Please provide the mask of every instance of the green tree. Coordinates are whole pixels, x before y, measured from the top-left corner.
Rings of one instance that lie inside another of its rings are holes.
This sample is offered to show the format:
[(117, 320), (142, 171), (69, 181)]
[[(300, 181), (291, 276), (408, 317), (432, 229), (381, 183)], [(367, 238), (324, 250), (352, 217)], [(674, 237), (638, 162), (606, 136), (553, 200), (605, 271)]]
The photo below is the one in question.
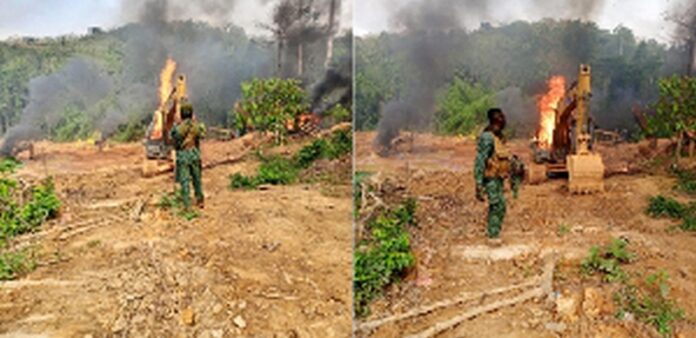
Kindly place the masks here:
[(692, 77), (675, 75), (663, 79), (659, 81), (659, 98), (655, 106), (656, 114), (650, 117), (648, 121), (650, 132), (659, 136), (670, 136), (677, 135), (678, 141), (675, 155), (681, 154), (681, 141), (684, 133), (688, 131), (693, 132), (696, 128), (696, 93), (696, 78)]
[(456, 76), (443, 94), (438, 97), (437, 110), (435, 123), (438, 132), (446, 134), (461, 134), (466, 135), (476, 131), (477, 127), (485, 123), (486, 119), (486, 112), (494, 103), (494, 93), (479, 84), (472, 84)]
[(295, 120), (301, 114), (306, 112), (309, 108), (306, 98), (306, 92), (302, 89), (300, 80), (271, 78), (272, 79), (255, 79), (241, 84), (243, 99), (239, 104), (236, 119), (237, 128), (243, 133), (251, 129), (263, 131), (270, 131), (275, 133), (278, 142), (282, 142), (287, 134), (286, 126), (288, 121)]

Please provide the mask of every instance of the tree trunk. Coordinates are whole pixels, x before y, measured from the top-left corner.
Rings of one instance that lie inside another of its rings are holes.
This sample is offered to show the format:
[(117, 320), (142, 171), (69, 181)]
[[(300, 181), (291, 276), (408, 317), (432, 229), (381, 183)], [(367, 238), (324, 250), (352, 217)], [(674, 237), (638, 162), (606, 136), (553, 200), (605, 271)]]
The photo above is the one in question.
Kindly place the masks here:
[(300, 78), (303, 74), (303, 45), (300, 41), (300, 43), (298, 43), (297, 56), (297, 74)]
[(334, 29), (335, 23), (335, 19), (337, 8), (340, 8), (340, 0), (331, 0), (330, 4), (329, 15), (329, 20), (328, 27), (326, 59), (325, 60), (324, 67), (327, 68), (329, 67), (333, 54), (333, 43), (335, 32), (334, 33), (335, 27)]
[(690, 44), (690, 52), (689, 57), (690, 55), (689, 64), (689, 69), (688, 76), (693, 76), (696, 72), (696, 39), (691, 39)]
[(282, 77), (282, 66), (283, 62), (282, 58), (283, 52), (283, 42), (282, 37), (278, 37), (277, 48), (277, 67), (276, 71), (278, 77)]
[[(297, 42), (298, 43), (297, 50), (297, 76), (300, 77), (303, 75), (303, 44), (300, 38)], [(304, 27), (303, 19), (304, 11), (305, 11), (304, 4), (304, 0), (298, 0), (298, 6), (299, 10), (298, 11), (297, 21)]]
[(678, 134), (677, 143), (675, 151), (675, 157), (677, 158), (681, 158), (682, 145), (683, 139), (683, 132), (679, 132)]

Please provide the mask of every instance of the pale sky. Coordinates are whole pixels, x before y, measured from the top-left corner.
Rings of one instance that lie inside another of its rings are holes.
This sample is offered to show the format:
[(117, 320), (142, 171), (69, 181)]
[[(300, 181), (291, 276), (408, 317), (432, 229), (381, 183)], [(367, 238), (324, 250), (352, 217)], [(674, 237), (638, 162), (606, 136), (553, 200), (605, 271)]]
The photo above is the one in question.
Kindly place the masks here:
[[(631, 29), (638, 38), (648, 39), (652, 38), (665, 43), (671, 41), (671, 33), (674, 28), (673, 24), (665, 21), (664, 15), (673, 5), (676, 0), (606, 0), (601, 2), (592, 18), (601, 28), (612, 29), (620, 24)], [(534, 0), (490, 0), (490, 9), (486, 18), (462, 15), (463, 26), (470, 30), (478, 28), (482, 21), (486, 21), (496, 25), (507, 23), (517, 20), (536, 21), (544, 17), (563, 19), (575, 19), (567, 16), (567, 9), (562, 5), (565, 1), (556, 1), (554, 6), (545, 7), (540, 11), (530, 11), (529, 9)], [(427, 0), (355, 0), (354, 33), (358, 36), (392, 30), (390, 22), (390, 13), (401, 6), (406, 6), (410, 3)], [(585, 1), (583, 0), (566, 0), (570, 1)]]
[[(83, 35), (87, 32), (88, 27), (97, 26), (107, 29), (116, 27), (123, 24), (123, 17), (121, 7), (121, 0), (0, 0), (0, 39), (16, 36), (27, 36), (40, 37), (73, 34)], [(267, 34), (265, 30), (258, 28), (259, 24), (267, 24), (271, 22), (272, 10), (277, 0), (236, 0), (235, 9), (228, 20), (245, 29), (247, 33), (254, 35)], [(352, 0), (342, 0), (341, 11), (341, 29), (352, 27)]]

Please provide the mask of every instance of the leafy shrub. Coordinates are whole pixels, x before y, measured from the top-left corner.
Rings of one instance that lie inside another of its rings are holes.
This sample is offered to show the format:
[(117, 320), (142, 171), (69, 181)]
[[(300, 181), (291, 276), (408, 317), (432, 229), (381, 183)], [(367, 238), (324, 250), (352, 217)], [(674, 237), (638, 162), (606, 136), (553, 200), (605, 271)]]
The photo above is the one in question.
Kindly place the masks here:
[(684, 311), (678, 307), (674, 301), (669, 298), (669, 287), (667, 283), (669, 276), (664, 272), (648, 275), (641, 288), (626, 283), (618, 292), (614, 294), (614, 300), (618, 306), (617, 317), (622, 318), (628, 313), (634, 314), (637, 319), (645, 323), (653, 326), (659, 333), (665, 337), (672, 337), (672, 323), (684, 318)]
[(0, 253), (0, 280), (11, 280), (16, 278), (19, 274), (28, 272), (34, 269), (35, 263), (29, 258), (25, 252), (21, 251), (15, 252), (6, 252)]
[(625, 280), (626, 276), (620, 265), (630, 262), (633, 258), (633, 254), (627, 250), (627, 241), (623, 239), (614, 239), (607, 245), (603, 247), (593, 246), (590, 250), (589, 256), (580, 264), (583, 272), (590, 275), (597, 273), (602, 274), (603, 280), (609, 282)]
[(299, 115), (307, 111), (309, 107), (306, 101), (306, 94), (301, 85), (301, 81), (294, 79), (286, 79), (273, 78), (269, 79), (255, 79), (241, 84), (243, 99), (239, 103), (235, 120), (236, 126), (242, 134), (251, 129), (274, 132), (279, 136), (278, 142), (283, 141), (287, 132), (286, 127), (287, 120), (293, 120)]
[(681, 191), (685, 192), (689, 194), (696, 194), (696, 174), (692, 171), (678, 168), (674, 168), (670, 171), (677, 179), (677, 184), (675, 188)]
[(283, 184), (292, 184), (297, 178), (299, 171), (295, 164), (290, 160), (280, 156), (273, 156), (268, 158), (264, 159), (258, 170), (255, 180), (257, 185), (260, 184), (270, 184), (274, 185)]
[(649, 205), (646, 211), (651, 217), (668, 217), (674, 219), (681, 219), (682, 223), (678, 227), (685, 231), (696, 231), (696, 202), (692, 202), (688, 204), (683, 204), (671, 198), (667, 198), (660, 195), (650, 197)]
[(665, 216), (673, 218), (681, 218), (684, 214), (686, 210), (686, 207), (677, 201), (672, 198), (668, 198), (661, 195), (657, 195), (650, 198), (649, 205), (647, 211), (648, 214), (653, 217), (661, 217)]
[(324, 113), (325, 118), (329, 118), (333, 124), (341, 122), (349, 122), (352, 117), (352, 112), (348, 109), (340, 104), (336, 104)]
[(247, 176), (245, 176), (240, 173), (235, 173), (230, 176), (230, 189), (252, 189), (256, 187), (256, 183), (254, 179)]
[(186, 210), (183, 200), (183, 195), (181, 189), (177, 189), (173, 192), (167, 192), (163, 193), (158, 204), (159, 207), (164, 210), (169, 210), (173, 214), (183, 218), (189, 221), (200, 216), (198, 212), (194, 210)]
[(255, 176), (245, 176), (239, 173), (230, 175), (230, 183), (229, 187), (232, 189), (252, 189), (262, 184), (282, 185), (295, 183), (301, 171), (310, 167), (316, 160), (323, 159), (335, 159), (351, 153), (352, 147), (352, 132), (349, 130), (342, 130), (334, 133), (328, 138), (315, 139), (309, 144), (300, 149), (295, 155), (290, 158), (286, 158), (279, 156), (261, 157), (261, 163)]
[(315, 161), (321, 158), (326, 151), (328, 147), (328, 142), (324, 139), (316, 139), (308, 145), (302, 148), (295, 156), (295, 161), (299, 167), (303, 168), (307, 168)]
[(376, 217), (366, 225), (370, 232), (370, 236), (361, 243), (356, 250), (354, 264), (354, 299), (356, 316), (365, 316), (369, 314), (369, 303), (381, 294), (387, 286), (399, 281), (405, 272), (415, 264), (415, 259), (411, 251), (409, 235), (404, 226), (415, 223), (414, 214), (415, 210), (415, 200), (409, 199), (396, 210), (388, 210)]
[(485, 124), (486, 120), (486, 113), (487, 109), (494, 105), (495, 93), (479, 84), (472, 84), (459, 77), (455, 77), (444, 93), (438, 97), (436, 119), (435, 121), (438, 132), (446, 134), (460, 134), (467, 135), (473, 133), (481, 125)]
[(55, 217), (59, 211), (61, 203), (55, 193), (53, 182), (50, 178), (32, 188), (30, 197), (26, 203), (19, 205), (14, 199), (14, 191), (17, 186), (16, 181), (6, 178), (0, 178), (0, 201), (4, 202), (0, 208), (3, 211), (0, 214), (0, 237), (5, 238), (13, 237), (33, 230), (47, 220)]

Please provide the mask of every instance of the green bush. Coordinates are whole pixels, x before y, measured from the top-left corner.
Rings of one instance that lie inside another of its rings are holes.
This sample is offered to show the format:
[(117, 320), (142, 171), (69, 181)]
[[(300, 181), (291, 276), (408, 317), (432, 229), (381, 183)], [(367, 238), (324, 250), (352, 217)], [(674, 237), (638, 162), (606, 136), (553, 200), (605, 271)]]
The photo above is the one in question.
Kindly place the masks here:
[(316, 161), (320, 159), (336, 159), (351, 153), (352, 147), (352, 132), (349, 130), (342, 130), (334, 133), (328, 138), (315, 139), (309, 144), (300, 149), (297, 153), (290, 158), (286, 158), (281, 156), (261, 157), (261, 163), (255, 176), (247, 176), (237, 173), (230, 175), (230, 182), (229, 187), (232, 189), (253, 189), (262, 184), (282, 185), (289, 184), (296, 182), (301, 171), (308, 168)]
[(256, 183), (254, 179), (250, 177), (242, 175), (241, 173), (235, 173), (230, 176), (230, 189), (251, 189), (256, 188)]
[(271, 131), (276, 133), (278, 137), (277, 141), (283, 141), (287, 132), (286, 127), (287, 120), (293, 120), (301, 114), (307, 112), (309, 108), (306, 98), (306, 94), (301, 85), (301, 81), (294, 79), (286, 79), (272, 78), (270, 79), (255, 79), (241, 84), (243, 98), (239, 104), (239, 109), (234, 119), (239, 132), (244, 133), (251, 129), (262, 131)]
[(607, 245), (603, 247), (593, 246), (590, 250), (589, 256), (580, 264), (583, 272), (590, 275), (597, 273), (601, 274), (604, 281), (608, 282), (621, 281), (626, 279), (626, 275), (619, 265), (629, 263), (633, 258), (633, 254), (627, 250), (627, 241), (623, 239), (614, 239)]
[(2, 201), (0, 217), (0, 238), (10, 238), (33, 230), (47, 220), (55, 217), (59, 210), (61, 204), (55, 193), (53, 182), (50, 178), (32, 188), (30, 197), (27, 202), (22, 205), (18, 204), (14, 199), (17, 185), (16, 181), (6, 178), (0, 178), (0, 201)]
[(189, 221), (200, 216), (198, 212), (194, 210), (186, 210), (183, 200), (183, 195), (181, 189), (177, 189), (173, 192), (167, 192), (163, 193), (158, 204), (161, 209), (170, 211), (173, 214), (185, 219)]
[(343, 122), (349, 122), (352, 117), (351, 110), (345, 107), (340, 104), (336, 104), (324, 113), (325, 118), (329, 118), (332, 124)]
[(693, 171), (676, 168), (671, 171), (673, 175), (677, 178), (678, 182), (675, 188), (679, 190), (687, 193), (692, 195), (696, 193), (696, 175)]
[(438, 132), (445, 134), (454, 134), (469, 135), (476, 131), (478, 127), (486, 123), (486, 111), (494, 105), (495, 93), (479, 84), (472, 84), (458, 77), (455, 77), (444, 93), (438, 97), (436, 120), (436, 125)]
[(692, 202), (688, 204), (683, 204), (672, 198), (668, 198), (661, 195), (650, 197), (650, 201), (646, 212), (653, 217), (668, 217), (674, 219), (681, 219), (682, 223), (678, 227), (684, 231), (696, 231), (696, 202)]
[(657, 195), (650, 198), (649, 205), (647, 209), (648, 214), (653, 217), (661, 217), (666, 216), (672, 218), (680, 218), (684, 215), (687, 208), (683, 205), (677, 201), (672, 198), (668, 198), (661, 195)]
[(386, 287), (400, 280), (405, 272), (415, 264), (415, 259), (411, 251), (409, 235), (404, 226), (415, 224), (415, 200), (409, 199), (398, 208), (394, 210), (387, 210), (366, 224), (371, 235), (359, 244), (355, 252), (354, 269), (354, 307), (357, 316), (364, 317), (370, 313), (369, 303), (381, 294)]
[(35, 265), (34, 261), (29, 258), (25, 252), (21, 251), (15, 252), (4, 252), (0, 253), (0, 280), (11, 280), (16, 278), (19, 274), (28, 272), (34, 269)]
[(618, 307), (617, 316), (621, 319), (628, 313), (634, 314), (637, 319), (645, 323), (654, 327), (659, 333), (665, 337), (672, 337), (672, 323), (685, 317), (683, 310), (679, 308), (675, 302), (669, 298), (669, 287), (667, 283), (669, 276), (663, 272), (649, 275), (645, 280), (641, 289), (631, 284), (625, 284), (619, 291), (614, 294), (614, 300)]
[(316, 139), (308, 145), (302, 148), (295, 156), (295, 161), (298, 166), (302, 168), (307, 168), (315, 161), (319, 159), (324, 155), (328, 148), (328, 142), (324, 139)]
[(263, 160), (259, 168), (255, 180), (257, 185), (260, 184), (270, 184), (274, 185), (285, 184), (290, 184), (295, 182), (299, 173), (299, 170), (293, 161), (280, 156), (273, 156)]

